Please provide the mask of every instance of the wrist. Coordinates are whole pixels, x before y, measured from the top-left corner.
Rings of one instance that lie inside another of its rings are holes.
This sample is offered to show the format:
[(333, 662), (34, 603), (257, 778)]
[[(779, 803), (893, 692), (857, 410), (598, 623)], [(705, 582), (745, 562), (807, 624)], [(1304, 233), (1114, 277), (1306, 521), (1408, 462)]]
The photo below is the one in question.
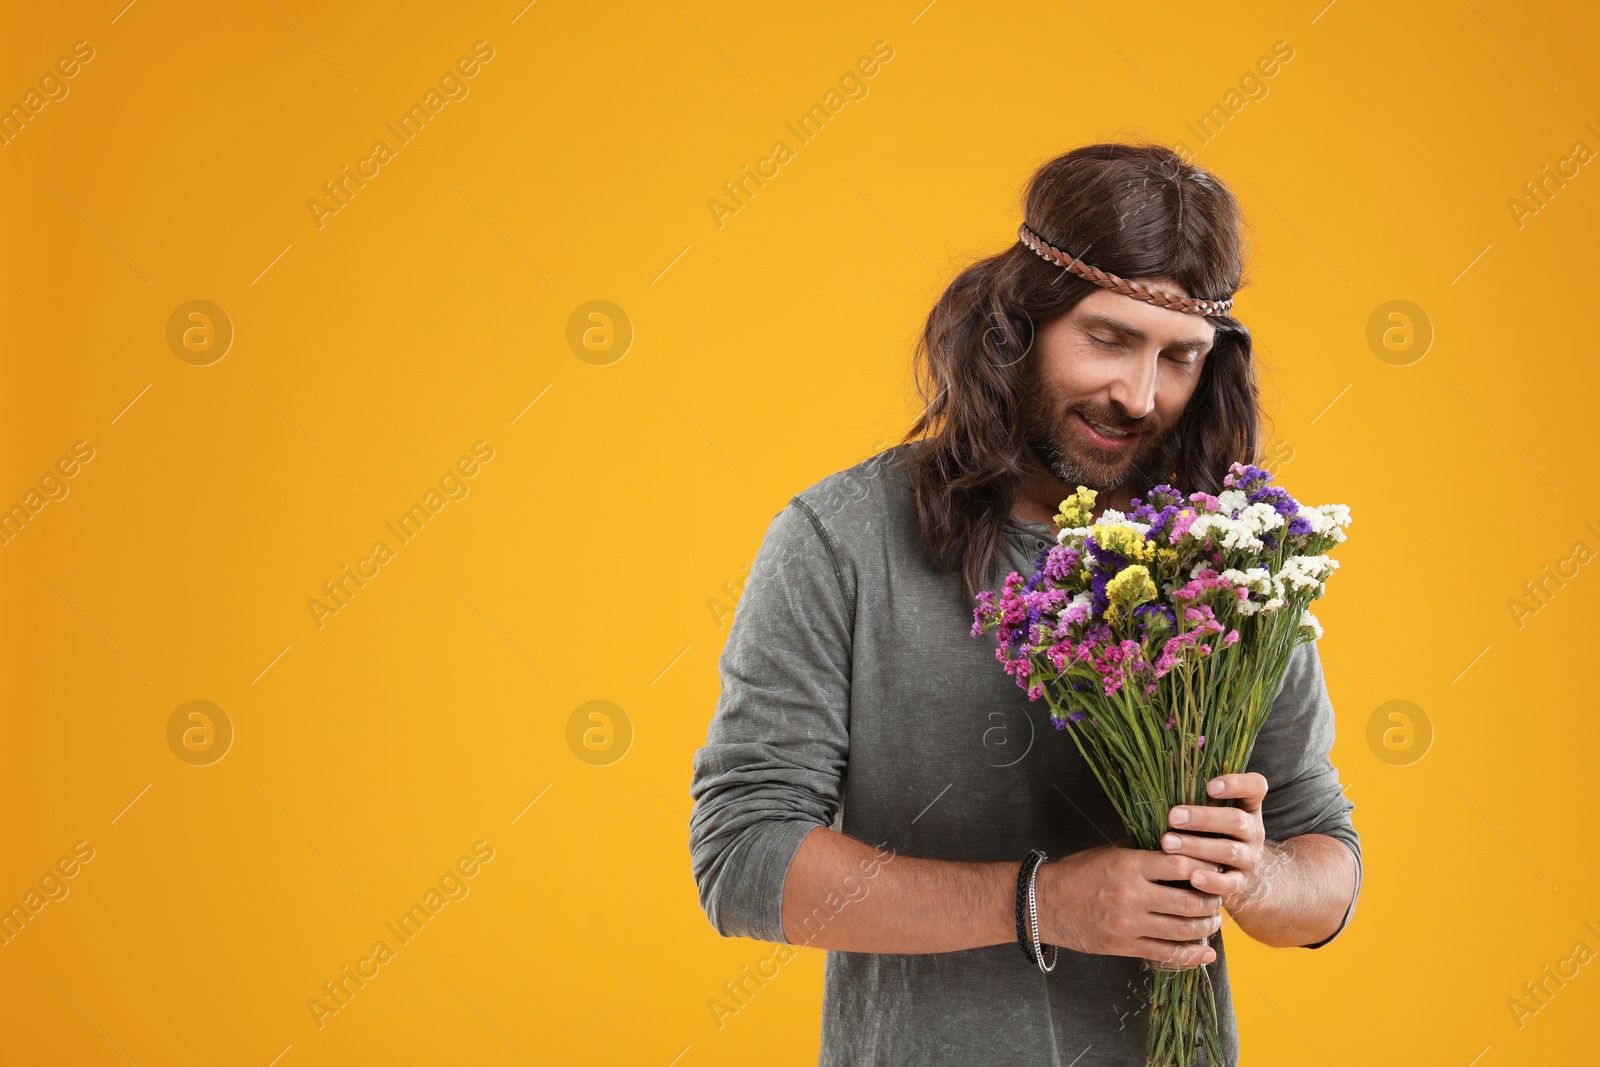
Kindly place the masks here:
[(992, 883), (990, 901), (982, 913), (989, 919), (991, 925), (986, 936), (989, 944), (1017, 943), (1018, 939), (1015, 921), (1016, 890), (1022, 865), (1019, 860), (991, 864)]
[(1056, 858), (1038, 865), (1038, 871), (1034, 876), (1034, 898), (1038, 905), (1038, 939), (1048, 945), (1061, 945), (1053, 920), (1057, 901), (1061, 899), (1056, 882), (1061, 874), (1061, 861)]
[(1035, 895), (1037, 903), (1039, 934), (1043, 943), (1066, 946), (1066, 938), (1055, 922), (1060, 903), (1068, 896), (1067, 879), (1068, 870), (1063, 858), (1042, 863), (1035, 876)]
[(1248, 921), (1249, 913), (1261, 909), (1266, 903), (1269, 885), (1274, 879), (1277, 870), (1293, 856), (1293, 845), (1267, 840), (1263, 843), (1260, 859), (1254, 868), (1246, 871), (1243, 883), (1234, 893), (1223, 896), (1222, 908), (1236, 918), (1242, 913)]
[(1034, 849), (1020, 862), (1015, 891), (1014, 919), (1016, 938), (1024, 958), (1047, 974), (1055, 968), (1059, 949), (1041, 929), (1041, 906), (1039, 888), (1040, 874), (1049, 860), (1044, 850)]

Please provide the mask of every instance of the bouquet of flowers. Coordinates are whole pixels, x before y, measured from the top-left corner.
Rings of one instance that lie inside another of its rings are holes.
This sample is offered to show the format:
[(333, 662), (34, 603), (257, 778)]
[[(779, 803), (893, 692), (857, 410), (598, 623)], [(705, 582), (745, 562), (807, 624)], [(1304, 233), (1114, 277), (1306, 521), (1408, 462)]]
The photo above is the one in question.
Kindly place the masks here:
[[(972, 637), (997, 629), (997, 658), (1032, 700), (1047, 698), (1053, 725), (1069, 732), (1113, 803), (1135, 847), (1157, 850), (1173, 805), (1211, 804), (1204, 783), (1217, 775), (1243, 772), (1296, 645), (1321, 637), (1321, 626), (1307, 609), (1338, 565), (1325, 551), (1343, 540), (1351, 517), (1345, 505), (1302, 506), (1260, 467), (1233, 463), (1219, 496), (1196, 491), (1187, 497), (1168, 485), (1157, 486), (1127, 514), (1109, 508), (1091, 523), (1096, 493), (1080, 485), (1055, 516), (1058, 544), (1041, 552), (1029, 578), (1011, 572), (1000, 591), (978, 594)], [(1206, 966), (1176, 970), (1147, 960), (1152, 982), (1146, 1067), (1191, 1067), (1201, 1046), (1212, 1064), (1222, 1062), (1214, 995)]]

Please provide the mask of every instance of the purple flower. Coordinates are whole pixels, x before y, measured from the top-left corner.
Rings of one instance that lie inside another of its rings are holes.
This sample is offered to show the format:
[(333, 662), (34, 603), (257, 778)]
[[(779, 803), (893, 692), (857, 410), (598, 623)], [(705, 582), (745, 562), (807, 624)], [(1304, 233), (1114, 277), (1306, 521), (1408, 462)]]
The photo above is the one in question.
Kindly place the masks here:
[(1286, 518), (1296, 515), (1299, 508), (1298, 502), (1283, 487), (1273, 486), (1268, 487), (1264, 486), (1248, 496), (1249, 502), (1254, 503), (1265, 501), (1272, 505), (1277, 514)]
[(1043, 577), (1048, 581), (1058, 583), (1065, 582), (1080, 563), (1081, 557), (1077, 549), (1069, 546), (1058, 545), (1048, 550), (1046, 561), (1042, 570)]
[(1091, 590), (1093, 598), (1093, 612), (1096, 617), (1102, 617), (1109, 606), (1109, 597), (1106, 591), (1106, 587), (1115, 573), (1108, 574), (1102, 570), (1096, 569), (1091, 571)]
[(1146, 536), (1152, 540), (1158, 540), (1164, 538), (1170, 543), (1171, 539), (1171, 531), (1181, 509), (1179, 505), (1169, 505), (1161, 508), (1160, 512), (1155, 512), (1149, 520), (1140, 520), (1148, 522), (1150, 528)]
[(1271, 474), (1259, 466), (1241, 464), (1236, 462), (1230, 466), (1230, 470), (1224, 481), (1225, 487), (1237, 489), (1245, 493), (1252, 503), (1256, 500), (1255, 493), (1271, 481)]

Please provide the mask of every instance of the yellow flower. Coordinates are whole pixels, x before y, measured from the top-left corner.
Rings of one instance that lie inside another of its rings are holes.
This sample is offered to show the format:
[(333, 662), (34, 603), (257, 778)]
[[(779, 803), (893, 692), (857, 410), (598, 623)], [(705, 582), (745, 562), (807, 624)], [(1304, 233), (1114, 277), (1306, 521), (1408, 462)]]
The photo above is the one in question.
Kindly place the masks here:
[(1089, 526), (1092, 520), (1092, 509), (1097, 496), (1096, 491), (1080, 485), (1075, 493), (1062, 501), (1060, 509), (1054, 518), (1057, 528), (1082, 527)]
[(1156, 544), (1148, 540), (1135, 527), (1119, 524), (1114, 524), (1107, 526), (1093, 526), (1093, 536), (1100, 547), (1117, 551), (1131, 560), (1147, 563), (1155, 558)]
[(1132, 564), (1126, 567), (1108, 582), (1106, 592), (1109, 602), (1106, 613), (1106, 621), (1114, 626), (1125, 613), (1131, 613), (1135, 607), (1155, 599), (1157, 591), (1148, 569), (1141, 565)]

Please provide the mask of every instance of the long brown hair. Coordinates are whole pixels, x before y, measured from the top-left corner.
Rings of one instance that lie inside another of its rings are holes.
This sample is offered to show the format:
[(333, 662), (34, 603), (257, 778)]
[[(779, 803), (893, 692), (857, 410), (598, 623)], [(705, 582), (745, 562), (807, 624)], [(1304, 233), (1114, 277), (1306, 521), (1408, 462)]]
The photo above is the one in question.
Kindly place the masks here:
[[(1070, 310), (1096, 286), (1046, 261), (1016, 240), (1005, 250), (969, 266), (947, 287), (929, 314), (914, 356), (916, 387), (926, 406), (900, 443), (919, 442), (906, 451), (922, 532), (939, 570), (961, 569), (969, 598), (989, 585), (1000, 539), (1028, 469), (1023, 412), (1029, 386), (1035, 329)], [(1193, 297), (1222, 300), (1244, 285), (1241, 210), (1223, 182), (1159, 144), (1105, 143), (1079, 147), (1038, 167), (1024, 196), (1025, 221), (1045, 239), (1096, 266), (1127, 279), (1171, 277)], [(1135, 472), (1129, 487), (1138, 494), (1166, 481), (1185, 492), (1219, 492), (1230, 462), (1254, 462), (1259, 452), (1262, 419), (1250, 334), (1238, 319), (1212, 315), (1216, 335), (1195, 390), (1153, 469)]]

